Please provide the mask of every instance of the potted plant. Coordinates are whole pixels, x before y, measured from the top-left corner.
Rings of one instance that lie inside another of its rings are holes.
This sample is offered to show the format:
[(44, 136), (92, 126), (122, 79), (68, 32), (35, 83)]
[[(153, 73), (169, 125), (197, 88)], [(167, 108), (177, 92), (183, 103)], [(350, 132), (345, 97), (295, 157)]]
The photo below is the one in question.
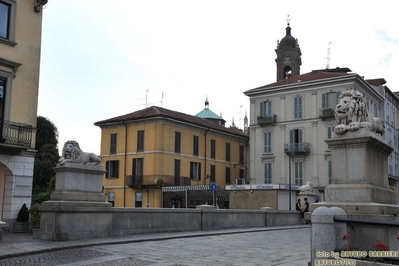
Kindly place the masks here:
[(25, 203), (24, 203), (21, 208), (17, 216), (16, 222), (14, 223), (13, 228), (13, 232), (20, 233), (30, 232), (29, 231), (30, 227), (29, 218), (29, 211)]
[(156, 181), (158, 187), (161, 187), (163, 185), (164, 181), (162, 178), (157, 179), (157, 183)]
[(38, 237), (39, 230), (40, 226), (40, 218), (39, 205), (40, 204), (36, 203), (32, 205), (29, 211), (30, 213), (30, 224), (32, 232), (32, 237), (35, 239), (39, 238)]

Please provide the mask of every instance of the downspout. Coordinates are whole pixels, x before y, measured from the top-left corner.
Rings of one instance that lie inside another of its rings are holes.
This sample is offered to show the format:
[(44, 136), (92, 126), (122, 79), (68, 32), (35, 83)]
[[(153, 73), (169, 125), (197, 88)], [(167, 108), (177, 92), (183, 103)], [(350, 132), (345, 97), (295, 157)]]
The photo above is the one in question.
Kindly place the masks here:
[(207, 167), (207, 156), (206, 158), (207, 152), (207, 140), (206, 135), (207, 137), (207, 131), (208, 133), (209, 129), (208, 127), (204, 134), (205, 140), (205, 152), (204, 161), (205, 169), (204, 173), (205, 171), (204, 185), (206, 185), (206, 180), (207, 176), (206, 172), (208, 171), (206, 171)]
[(124, 203), (123, 207), (126, 207), (126, 191), (125, 193), (126, 187), (126, 171), (127, 153), (127, 124), (126, 126), (125, 121), (122, 121), (122, 122), (125, 127), (125, 141), (124, 158), (124, 170), (123, 175), (124, 179), (123, 188), (123, 203)]

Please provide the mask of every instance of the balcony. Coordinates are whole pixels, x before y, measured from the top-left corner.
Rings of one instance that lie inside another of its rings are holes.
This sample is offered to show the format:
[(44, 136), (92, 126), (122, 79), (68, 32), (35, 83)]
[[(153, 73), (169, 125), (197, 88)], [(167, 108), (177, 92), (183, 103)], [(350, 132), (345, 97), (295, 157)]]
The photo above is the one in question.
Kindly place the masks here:
[(275, 125), (276, 121), (276, 116), (274, 113), (273, 115), (267, 116), (258, 116), (257, 120), (257, 124), (260, 126), (271, 125)]
[(324, 109), (319, 109), (319, 118), (321, 118), (323, 120), (329, 118), (334, 118), (335, 116), (335, 110), (332, 108), (322, 108)]
[(305, 143), (296, 143), (284, 144), (284, 152), (288, 155), (290, 156), (291, 154), (298, 155), (308, 155), (310, 152), (310, 143), (309, 143), (303, 142)]
[(127, 176), (126, 179), (127, 183), (126, 185), (132, 188), (152, 188), (164, 186), (178, 186), (182, 185), (183, 186), (192, 184), (189, 182), (191, 181), (189, 177), (177, 177), (173, 176), (157, 175), (144, 175), (142, 176)]
[(0, 133), (1, 137), (0, 139), (0, 143), (18, 147), (29, 148), (31, 147), (32, 137), (32, 133), (34, 129), (32, 125), (17, 123), (9, 121), (4, 120), (0, 120), (1, 122)]

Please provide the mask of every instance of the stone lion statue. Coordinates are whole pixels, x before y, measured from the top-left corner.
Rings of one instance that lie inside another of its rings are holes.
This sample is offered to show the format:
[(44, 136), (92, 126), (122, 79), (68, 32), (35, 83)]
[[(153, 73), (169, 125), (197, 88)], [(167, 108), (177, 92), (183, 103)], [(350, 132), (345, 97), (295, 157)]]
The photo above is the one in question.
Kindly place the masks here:
[(381, 119), (376, 117), (372, 117), (371, 113), (368, 111), (363, 94), (358, 91), (354, 90), (347, 90), (342, 93), (339, 98), (335, 110), (335, 118), (337, 126), (333, 129), (336, 134), (343, 134), (348, 131), (355, 131), (361, 128), (366, 128), (383, 136), (384, 132), (384, 125)]
[(314, 187), (313, 183), (309, 182), (307, 182), (306, 185), (301, 186), (300, 191), (301, 192), (313, 192), (313, 189)]
[(101, 163), (101, 161), (99, 157), (93, 153), (88, 153), (81, 150), (79, 145), (77, 141), (70, 140), (66, 142), (65, 142), (64, 146), (62, 150), (62, 156), (59, 160), (59, 162), (62, 166), (65, 162), (69, 162), (83, 164), (91, 164), (96, 165)]

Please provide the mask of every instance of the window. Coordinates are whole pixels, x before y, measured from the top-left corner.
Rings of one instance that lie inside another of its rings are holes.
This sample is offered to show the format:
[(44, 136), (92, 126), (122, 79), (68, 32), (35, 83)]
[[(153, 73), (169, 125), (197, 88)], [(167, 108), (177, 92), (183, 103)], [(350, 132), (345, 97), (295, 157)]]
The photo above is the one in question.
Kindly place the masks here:
[(199, 137), (197, 136), (193, 136), (193, 154), (194, 156), (198, 156), (199, 154)]
[(264, 133), (264, 143), (263, 152), (266, 153), (271, 153), (272, 151), (272, 133), (269, 131), (265, 132)]
[(245, 172), (243, 168), (242, 167), (239, 171), (239, 178), (241, 179), (245, 179), (245, 174), (244, 176)]
[(231, 180), (230, 182), (231, 178), (231, 171), (229, 167), (226, 167), (225, 172), (225, 180), (226, 184), (230, 184)]
[(174, 161), (174, 185), (180, 185), (180, 160), (176, 159)]
[(118, 178), (119, 168), (119, 160), (113, 160), (109, 161), (106, 161), (106, 177), (107, 179), (111, 179)]
[(239, 162), (240, 164), (244, 164), (244, 146), (240, 145), (239, 148)]
[(264, 165), (264, 183), (267, 184), (271, 184), (272, 182), (272, 162), (265, 162)]
[(210, 182), (211, 182), (215, 183), (216, 181), (216, 167), (215, 165), (211, 165), (210, 168)]
[(181, 151), (181, 132), (175, 132), (175, 153), (180, 153)]
[(4, 118), (4, 114), (5, 110), (4, 109), (5, 105), (5, 101), (7, 84), (7, 78), (2, 76), (0, 76), (0, 120), (2, 121)]
[(331, 159), (328, 159), (327, 162), (327, 178), (328, 184), (331, 184), (332, 182), (332, 164)]
[(211, 159), (215, 159), (216, 157), (216, 140), (211, 140)]
[(15, 32), (16, 7), (16, 1), (14, 0), (0, 0), (0, 42), (10, 45), (14, 46), (16, 43), (14, 42)]
[(137, 152), (143, 152), (144, 150), (144, 130), (139, 130), (137, 133)]
[(338, 103), (338, 97), (340, 96), (341, 92), (337, 91), (339, 92), (331, 92), (322, 94), (322, 108), (325, 109), (335, 109), (335, 108)]
[(134, 159), (133, 160), (133, 171), (132, 173), (134, 184), (142, 184), (143, 182), (143, 164), (144, 158), (136, 158)]
[(294, 130), (290, 130), (290, 143), (293, 144), (299, 143), (303, 143), (303, 129), (292, 129)]
[[(327, 139), (331, 139), (334, 131), (335, 126), (327, 126)], [(327, 146), (328, 151), (330, 149), (328, 145)]]
[(268, 100), (267, 101), (261, 102), (260, 105), (260, 115), (261, 117), (265, 117), (272, 116), (272, 101)]
[(298, 95), (299, 96), (294, 97), (294, 119), (298, 120), (303, 118), (303, 97)]
[(226, 157), (226, 161), (230, 162), (230, 143), (226, 143), (226, 155), (225, 153)]
[(302, 186), (303, 184), (303, 162), (301, 161), (296, 161), (298, 162), (294, 162), (294, 179), (295, 185)]
[(112, 135), (111, 133), (110, 140), (110, 154), (116, 154), (117, 146), (117, 133), (113, 133)]
[(190, 162), (190, 178), (193, 180), (201, 180), (201, 163), (194, 162)]

